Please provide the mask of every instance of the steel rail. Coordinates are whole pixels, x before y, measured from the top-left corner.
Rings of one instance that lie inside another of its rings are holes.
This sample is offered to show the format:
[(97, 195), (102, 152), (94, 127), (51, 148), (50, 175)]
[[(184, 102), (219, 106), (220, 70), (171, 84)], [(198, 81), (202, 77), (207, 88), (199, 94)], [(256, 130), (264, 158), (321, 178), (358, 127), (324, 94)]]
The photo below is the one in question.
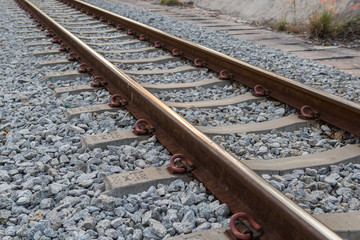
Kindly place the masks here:
[(192, 172), (219, 200), (227, 204), (232, 212), (246, 212), (254, 218), (263, 228), (263, 234), (260, 239), (341, 239), (341, 238), (286, 197), (255, 173), (219, 146), (142, 87), (100, 55), (44, 13), (28, 0), (16, 0), (24, 9), (28, 11), (49, 30), (53, 32), (68, 49), (80, 55), (80, 62), (88, 64), (91, 68), (91, 74), (101, 76), (108, 81), (107, 89), (113, 93), (119, 93), (128, 100), (127, 109), (137, 118), (145, 118), (156, 128), (155, 134), (161, 143), (173, 153), (181, 153), (194, 163), (195, 168)]
[(200, 59), (208, 68), (218, 72), (225, 70), (230, 74), (232, 79), (251, 87), (261, 85), (268, 90), (268, 95), (300, 110), (305, 105), (311, 106), (318, 114), (317, 118), (354, 134), (360, 137), (360, 104), (355, 103), (306, 85), (296, 81), (259, 68), (205, 47), (153, 28), (132, 20), (93, 6), (84, 2), (77, 0), (62, 0), (62, 2), (95, 15), (105, 21), (109, 21), (115, 25), (119, 25), (125, 30), (131, 30), (132, 34), (139, 37), (141, 36), (152, 43), (158, 43), (162, 47), (171, 51), (175, 49), (184, 57), (191, 60)]

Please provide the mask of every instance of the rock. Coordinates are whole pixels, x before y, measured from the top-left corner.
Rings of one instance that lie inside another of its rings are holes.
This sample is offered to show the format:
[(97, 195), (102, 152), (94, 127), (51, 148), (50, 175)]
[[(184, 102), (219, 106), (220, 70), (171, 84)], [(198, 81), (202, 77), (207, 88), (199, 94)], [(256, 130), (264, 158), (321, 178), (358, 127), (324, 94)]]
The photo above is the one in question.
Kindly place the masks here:
[(157, 240), (162, 238), (157, 237), (152, 231), (151, 227), (148, 227), (143, 230), (143, 235), (144, 239), (155, 239)]
[(11, 189), (12, 188), (9, 184), (5, 183), (4, 184), (0, 184), (0, 192), (3, 193)]
[(352, 190), (348, 188), (344, 187), (341, 187), (337, 189), (336, 192), (337, 195), (342, 195), (346, 193), (347, 192), (352, 192)]
[(63, 190), (68, 186), (64, 184), (55, 183), (53, 183), (49, 185), (49, 189), (52, 195), (53, 193), (53, 195), (57, 194)]
[[(193, 229), (195, 226), (195, 215), (193, 211), (191, 210), (189, 210), (183, 217), (181, 221), (181, 225), (182, 224), (188, 228), (189, 228)], [(206, 204), (208, 206), (205, 202), (204, 204)], [(201, 217), (201, 214), (200, 215)]]
[(118, 231), (112, 228), (105, 230), (105, 235), (113, 239), (117, 239), (119, 236), (120, 235)]
[(52, 238), (56, 238), (58, 234), (51, 228), (46, 228), (43, 232), (45, 236)]
[(337, 182), (335, 178), (331, 176), (327, 176), (324, 180), (325, 182), (329, 184), (333, 187), (336, 186)]
[(215, 215), (218, 217), (223, 217), (225, 218), (229, 216), (230, 211), (226, 204), (221, 204), (215, 211)]
[(20, 197), (16, 202), (17, 205), (29, 205), (31, 201), (30, 197), (26, 196), (22, 196), (24, 197)]
[(17, 231), (16, 226), (9, 226), (5, 229), (4, 234), (7, 236), (15, 236), (16, 232)]
[(158, 237), (161, 238), (165, 237), (166, 233), (166, 230), (164, 226), (159, 222), (155, 220), (151, 219), (150, 218), (149, 223), (150, 229), (153, 234)]
[(182, 204), (185, 205), (189, 205), (187, 206), (194, 204), (195, 202), (195, 197), (194, 193), (190, 193), (188, 194), (183, 195), (185, 196), (180, 197), (181, 201)]
[(83, 223), (81, 227), (85, 229), (94, 229), (94, 228), (96, 224), (96, 220), (92, 217), (87, 217)]
[(92, 199), (91, 204), (91, 205), (96, 206), (100, 208), (105, 210), (110, 211), (114, 210), (115, 204), (114, 198), (110, 196), (105, 195), (101, 195), (97, 198)]
[(14, 201), (10, 198), (9, 194), (0, 194), (0, 210), (3, 209), (7, 209), (11, 207)]
[(124, 219), (120, 218), (117, 218), (111, 221), (111, 226), (115, 228), (115, 229), (122, 225), (124, 223)]
[(38, 204), (44, 199), (50, 196), (50, 194), (49, 190), (43, 189), (45, 190), (40, 190), (36, 192), (32, 195), (32, 199), (31, 200), (32, 204)]
[(139, 229), (135, 229), (133, 233), (132, 239), (135, 240), (141, 240), (143, 238), (143, 234), (141, 230)]
[(274, 180), (270, 180), (269, 183), (273, 186), (280, 191), (282, 191), (285, 187), (285, 185), (281, 183), (278, 183), (280, 182)]
[(5, 210), (0, 210), (0, 224), (5, 225), (7, 223), (8, 219), (11, 215), (11, 211)]
[(204, 202), (203, 202), (199, 204), (199, 216), (206, 219), (210, 219), (210, 218), (214, 217), (214, 213), (210, 206)]
[(316, 176), (317, 175), (317, 171), (315, 169), (307, 168), (306, 167), (305, 173), (310, 176)]

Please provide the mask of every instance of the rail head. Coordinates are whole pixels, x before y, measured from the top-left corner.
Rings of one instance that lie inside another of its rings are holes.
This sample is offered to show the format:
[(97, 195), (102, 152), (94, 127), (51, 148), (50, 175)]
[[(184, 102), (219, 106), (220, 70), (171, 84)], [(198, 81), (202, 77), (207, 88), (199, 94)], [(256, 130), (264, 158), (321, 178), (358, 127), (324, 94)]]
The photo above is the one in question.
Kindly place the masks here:
[[(16, 0), (57, 36), (59, 40), (67, 46), (69, 50), (76, 52), (79, 56), (80, 62), (91, 65), (91, 73), (95, 76), (100, 76), (108, 81), (107, 89), (112, 93), (118, 93), (128, 101), (127, 108), (137, 118), (145, 118), (156, 128), (155, 134), (161, 143), (173, 153), (181, 153), (187, 156), (195, 165), (194, 175), (221, 201), (226, 203), (232, 212), (245, 211), (251, 215), (262, 225), (264, 232), (264, 238), (269, 239), (342, 239), (295, 204), (255, 173), (219, 146), (142, 87), (137, 83), (88, 46), (57, 23), (28, 0)], [(86, 8), (90, 11), (103, 11), (88, 4), (78, 1), (70, 1), (76, 6)], [(124, 17), (117, 16), (122, 22)], [(113, 13), (107, 13), (114, 17)]]
[(220, 73), (226, 72), (227, 77), (253, 88), (258, 85), (263, 86), (268, 92), (268, 96), (275, 98), (300, 110), (304, 106), (309, 106), (317, 112), (317, 118), (354, 134), (360, 137), (360, 104), (346, 100), (342, 98), (314, 88), (293, 80), (262, 69), (195, 43), (183, 39), (146, 25), (99, 8), (79, 0), (63, 0), (62, 2), (67, 3), (79, 9), (84, 9), (100, 17), (109, 21), (115, 25), (120, 25), (123, 30), (131, 30), (133, 35), (147, 40), (155, 44), (160, 44), (161, 47), (170, 51), (176, 50), (182, 56), (191, 60), (200, 59), (208, 68)]

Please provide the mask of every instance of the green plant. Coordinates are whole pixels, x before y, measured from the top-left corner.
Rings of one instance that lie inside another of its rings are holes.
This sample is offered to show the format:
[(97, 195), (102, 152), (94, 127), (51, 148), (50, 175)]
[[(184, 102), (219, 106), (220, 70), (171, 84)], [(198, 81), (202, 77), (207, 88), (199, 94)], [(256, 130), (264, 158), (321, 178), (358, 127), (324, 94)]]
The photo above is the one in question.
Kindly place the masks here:
[(336, 33), (336, 26), (334, 13), (329, 10), (325, 9), (320, 13), (316, 12), (315, 10), (309, 20), (309, 32), (311, 36), (318, 38), (322, 38), (326, 37), (331, 36)]
[(287, 30), (287, 26), (288, 24), (286, 20), (286, 17), (282, 17), (278, 22), (275, 22), (274, 27), (276, 30), (281, 31), (285, 31)]
[(160, 4), (163, 5), (178, 5), (181, 3), (177, 0), (160, 0)]

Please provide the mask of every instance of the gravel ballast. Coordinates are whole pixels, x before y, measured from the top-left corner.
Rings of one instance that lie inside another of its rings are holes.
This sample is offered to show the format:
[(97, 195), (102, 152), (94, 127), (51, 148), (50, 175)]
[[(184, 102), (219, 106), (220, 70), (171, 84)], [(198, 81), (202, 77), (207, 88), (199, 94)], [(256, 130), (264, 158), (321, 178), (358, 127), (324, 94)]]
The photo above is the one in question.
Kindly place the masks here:
[(358, 211), (360, 208), (360, 164), (346, 164), (332, 165), (328, 168), (323, 168), (317, 169), (307, 168), (305, 170), (295, 170), (291, 173), (280, 176), (263, 174), (262, 177), (276, 188), (284, 193), (289, 198), (294, 201), (308, 212), (312, 214), (331, 213), (341, 213), (354, 211)]
[[(27, 48), (22, 40), (26, 34), (18, 35), (19, 29), (14, 26), (6, 6), (16, 7), (15, 2), (0, 2), (1, 23), (5, 31), (0, 37), (0, 68), (2, 72), (0, 79), (1, 88), (0, 95), (0, 239), (9, 240), (30, 239), (160, 239), (184, 233), (228, 226), (229, 209), (208, 193), (202, 184), (195, 181), (189, 183), (177, 180), (168, 185), (153, 186), (143, 192), (118, 198), (102, 195), (104, 179), (108, 175), (150, 167), (169, 166), (170, 153), (153, 137), (121, 146), (109, 146), (105, 149), (96, 148), (92, 151), (81, 149), (81, 136), (133, 129), (135, 119), (125, 110), (95, 114), (86, 113), (70, 120), (66, 118), (64, 112), (68, 108), (109, 102), (109, 94), (104, 90), (83, 93), (76, 95), (63, 94), (56, 98), (52, 89), (56, 87), (90, 83), (90, 77), (79, 78), (75, 80), (40, 82), (46, 73), (74, 69), (73, 63), (62, 69), (57, 66), (37, 68), (36, 64), (49, 58), (49, 56), (36, 57), (32, 55), (33, 48)], [(36, 50), (43, 49), (37, 46)]]
[(107, 0), (102, 1), (96, 0), (86, 0), (86, 2), (118, 14), (151, 26), (218, 51), (261, 68), (274, 72), (278, 74), (298, 81), (355, 102), (360, 102), (360, 84), (359, 77), (337, 70), (334, 67), (322, 65), (315, 61), (311, 61), (278, 49), (274, 49), (255, 44), (248, 41), (238, 39), (223, 32), (207, 29), (187, 22), (183, 22), (145, 10), (137, 9), (133, 8), (121, 3)]

